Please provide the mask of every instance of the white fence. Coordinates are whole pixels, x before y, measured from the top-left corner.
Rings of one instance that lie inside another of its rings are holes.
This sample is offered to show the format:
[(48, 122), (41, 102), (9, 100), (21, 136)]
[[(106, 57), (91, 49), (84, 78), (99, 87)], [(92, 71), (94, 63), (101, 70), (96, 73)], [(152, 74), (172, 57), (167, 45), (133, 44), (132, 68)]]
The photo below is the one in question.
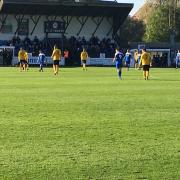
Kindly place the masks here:
[[(102, 66), (112, 66), (116, 63), (113, 63), (112, 58), (89, 58), (87, 61), (87, 65)], [(29, 65), (38, 65), (38, 57), (30, 57), (29, 60)], [(52, 65), (53, 63), (52, 58), (50, 57), (46, 57), (46, 62), (48, 65)], [(12, 63), (14, 65), (18, 64), (18, 58), (16, 57), (14, 57)], [(64, 66), (65, 65), (65, 61), (63, 57), (60, 62), (60, 65)], [(134, 65), (134, 60), (132, 60), (131, 63), (131, 67), (135, 66)]]
[[(89, 58), (87, 61), (87, 65), (92, 65), (107, 66), (111, 66), (115, 64), (112, 62), (112, 58)], [(38, 57), (30, 57), (29, 60), (28, 59), (30, 65), (37, 65), (38, 63)], [(49, 65), (51, 65), (53, 62), (51, 57), (46, 57), (46, 63)], [(18, 57), (14, 57), (12, 63), (14, 65), (18, 64)], [(64, 66), (65, 65), (65, 61), (63, 57), (60, 62), (61, 63), (59, 64)]]
[(87, 65), (92, 65), (107, 66), (111, 66), (115, 63), (112, 62), (112, 58), (89, 58), (87, 61)]
[[(32, 57), (31, 57), (28, 59), (29, 65), (38, 65), (39, 64), (38, 61), (38, 57), (34, 56)], [(46, 57), (46, 63), (49, 64), (53, 64), (52, 58), (50, 57)], [(14, 65), (18, 64), (18, 57), (14, 57), (12, 63), (12, 65)], [(63, 57), (60, 62), (60, 65), (65, 65), (65, 62)]]

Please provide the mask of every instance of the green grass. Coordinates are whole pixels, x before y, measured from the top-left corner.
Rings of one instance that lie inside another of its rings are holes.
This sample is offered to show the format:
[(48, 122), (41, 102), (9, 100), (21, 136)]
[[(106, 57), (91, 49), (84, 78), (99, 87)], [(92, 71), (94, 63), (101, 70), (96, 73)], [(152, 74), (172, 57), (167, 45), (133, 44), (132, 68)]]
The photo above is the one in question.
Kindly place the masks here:
[(180, 71), (173, 69), (151, 69), (151, 80), (147, 81), (142, 79), (142, 71), (137, 71), (132, 68), (129, 72), (123, 71), (123, 81), (117, 80), (116, 70), (113, 68), (96, 68), (90, 67), (87, 72), (83, 72), (80, 68), (66, 68), (62, 69), (59, 76), (54, 76), (51, 69), (45, 69), (45, 73), (39, 73), (36, 68), (31, 69), (27, 72), (19, 72), (18, 68), (0, 68), (0, 179), (12, 179), (23, 180), (28, 179), (39, 180), (49, 179), (66, 180), (80, 179), (87, 180), (91, 179), (124, 180), (138, 179), (159, 180), (163, 179), (170, 180), (180, 180)]

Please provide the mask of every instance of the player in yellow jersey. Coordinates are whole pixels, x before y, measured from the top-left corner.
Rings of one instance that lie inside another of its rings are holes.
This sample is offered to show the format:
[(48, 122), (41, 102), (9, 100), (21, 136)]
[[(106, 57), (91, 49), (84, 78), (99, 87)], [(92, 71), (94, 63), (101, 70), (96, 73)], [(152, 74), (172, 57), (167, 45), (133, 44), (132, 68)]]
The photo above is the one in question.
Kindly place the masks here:
[(88, 58), (88, 54), (86, 50), (83, 48), (83, 51), (81, 53), (81, 55), (80, 55), (83, 68), (81, 69), (86, 70), (87, 70), (86, 63)]
[(135, 50), (134, 55), (134, 61), (135, 69), (138, 69), (138, 50)]
[(140, 67), (142, 64), (143, 70), (143, 75), (145, 80), (148, 80), (149, 78), (149, 72), (150, 66), (152, 66), (151, 58), (150, 54), (145, 50), (147, 49), (144, 49), (143, 48), (141, 57), (140, 62)]
[(27, 63), (26, 58), (27, 60), (26, 51), (22, 48), (21, 47), (18, 53), (18, 57), (20, 69), (21, 72), (24, 68), (25, 71), (27, 64), (26, 66)]
[(29, 61), (28, 52), (26, 52), (25, 60), (26, 62), (24, 69), (25, 71), (28, 70), (29, 66), (28, 59)]
[(59, 64), (61, 57), (61, 51), (62, 50), (58, 49), (57, 45), (55, 45), (54, 48), (51, 58), (53, 59), (53, 65), (54, 75), (58, 75), (59, 69)]

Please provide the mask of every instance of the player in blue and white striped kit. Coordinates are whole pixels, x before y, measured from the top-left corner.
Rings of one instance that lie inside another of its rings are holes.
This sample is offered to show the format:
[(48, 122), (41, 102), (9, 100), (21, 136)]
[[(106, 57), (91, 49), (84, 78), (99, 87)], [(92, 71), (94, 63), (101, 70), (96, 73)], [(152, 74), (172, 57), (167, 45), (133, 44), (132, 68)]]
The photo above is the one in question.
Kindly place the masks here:
[(120, 52), (120, 51), (117, 47), (116, 51), (113, 61), (114, 62), (115, 60), (116, 66), (116, 67), (118, 74), (119, 79), (122, 79), (122, 74), (123, 60), (123, 56), (124, 56), (122, 52)]
[(178, 50), (176, 57), (176, 70), (178, 67), (179, 62), (180, 64), (180, 50)]
[(39, 72), (43, 72), (43, 69), (46, 58), (45, 54), (40, 50), (39, 53), (38, 62), (40, 66)]
[(126, 53), (124, 58), (125, 62), (125, 66), (127, 67), (127, 71), (129, 71), (131, 61), (132, 57), (132, 56), (129, 49), (128, 49)]

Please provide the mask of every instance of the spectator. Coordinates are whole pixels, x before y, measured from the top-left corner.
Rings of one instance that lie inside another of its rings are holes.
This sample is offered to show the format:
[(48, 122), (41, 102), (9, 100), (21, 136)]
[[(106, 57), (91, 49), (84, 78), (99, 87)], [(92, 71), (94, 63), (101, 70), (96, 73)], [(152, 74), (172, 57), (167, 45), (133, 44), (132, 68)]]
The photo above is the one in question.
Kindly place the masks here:
[[(80, 64), (80, 54), (83, 48), (87, 49), (89, 56), (93, 58), (98, 58), (100, 55), (100, 53), (105, 53), (106, 58), (112, 58), (114, 54), (114, 50), (116, 46), (116, 44), (111, 40), (113, 39), (105, 38), (101, 40), (93, 35), (88, 41), (85, 37), (78, 37), (72, 36), (69, 38), (63, 37), (63, 41), (64, 49), (68, 49), (69, 53), (70, 53), (75, 64)], [(42, 40), (40, 41), (36, 35), (32, 41), (27, 35), (24, 40), (21, 40), (19, 36), (13, 36), (12, 40), (7, 44), (11, 44), (16, 47), (15, 48), (15, 56), (16, 54), (16, 57), (21, 46), (22, 47), (33, 54), (33, 56), (38, 56), (39, 52), (39, 50), (41, 50), (48, 56), (50, 56), (53, 45), (56, 44), (60, 45), (62, 44), (62, 40), (61, 38), (57, 39), (49, 39), (46, 37)]]

